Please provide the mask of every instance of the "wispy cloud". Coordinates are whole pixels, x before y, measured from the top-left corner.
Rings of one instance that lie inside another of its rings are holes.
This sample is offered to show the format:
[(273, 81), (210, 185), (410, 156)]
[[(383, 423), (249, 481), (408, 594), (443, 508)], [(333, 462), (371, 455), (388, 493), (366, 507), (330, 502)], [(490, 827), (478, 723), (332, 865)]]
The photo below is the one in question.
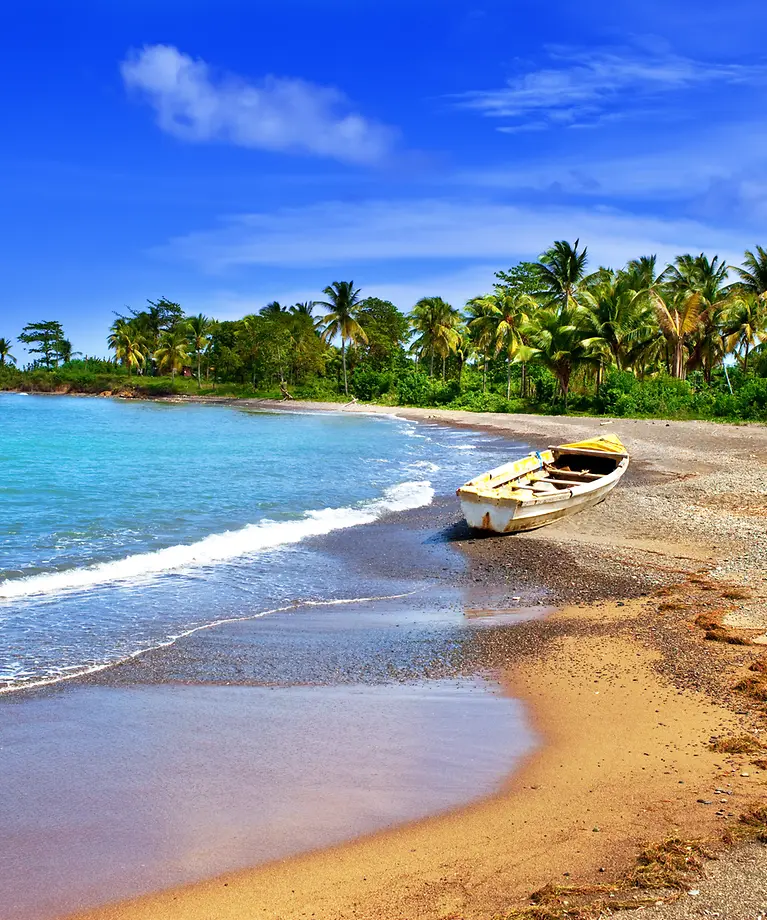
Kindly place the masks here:
[[(491, 290), (498, 265), (477, 263), (457, 270), (446, 268), (441, 271), (419, 271), (403, 276), (402, 271), (381, 265), (354, 276), (355, 283), (362, 287), (363, 295), (390, 300), (403, 309), (408, 309), (424, 296), (438, 295), (459, 306), (479, 293)], [(257, 312), (267, 303), (274, 300), (287, 304), (323, 299), (320, 292), (328, 282), (328, 277), (315, 273), (315, 281), (298, 285), (273, 281), (267, 286), (262, 282), (249, 287), (246, 293), (236, 289), (222, 289), (201, 294), (199, 288), (180, 293), (188, 312), (206, 312), (220, 319), (237, 319), (246, 314)]]
[(238, 216), (222, 221), (220, 227), (174, 239), (157, 254), (189, 262), (208, 272), (221, 273), (244, 267), (336, 268), (357, 273), (356, 266), (370, 267), (387, 262), (414, 262), (418, 259), (452, 263), (452, 270), (457, 270), (456, 262), (506, 265), (517, 259), (535, 257), (556, 239), (579, 237), (590, 246), (594, 260), (615, 265), (642, 254), (655, 253), (664, 260), (684, 251), (718, 251), (726, 260), (736, 259), (750, 241), (739, 233), (693, 220), (667, 219), (603, 208), (518, 206), (479, 201), (421, 199), (389, 201), (370, 201), (353, 204), (330, 202), (305, 207)]
[(556, 47), (549, 49), (548, 66), (509, 77), (506, 86), (499, 89), (470, 91), (457, 96), (458, 104), (487, 116), (511, 122), (500, 130), (532, 122), (537, 125), (543, 123), (550, 127), (581, 127), (604, 119), (607, 112), (612, 120), (624, 117), (638, 104), (646, 105), (648, 101), (671, 93), (714, 84), (741, 84), (767, 78), (767, 66), (761, 65), (706, 62), (670, 54), (644, 53), (632, 48), (592, 50), (584, 50)]
[(267, 76), (257, 82), (250, 82), (233, 75), (215, 73), (205, 61), (193, 58), (172, 46), (157, 44), (130, 53), (119, 66), (126, 88), (140, 94), (154, 109), (161, 129), (183, 140), (194, 142), (221, 141), (244, 147), (318, 155), (355, 163), (374, 163), (383, 160), (394, 144), (396, 131), (351, 111), (349, 100), (338, 90), (297, 79)]
[(702, 146), (698, 137), (667, 138), (642, 153), (629, 151), (606, 156), (602, 149), (553, 158), (542, 158), (531, 164), (516, 164), (465, 171), (452, 177), (455, 184), (529, 195), (543, 195), (560, 200), (586, 198), (617, 203), (681, 203), (688, 211), (705, 202), (710, 220), (728, 217), (748, 224), (763, 222), (767, 214), (767, 185), (763, 178), (767, 170), (767, 129), (759, 123), (743, 122), (718, 125)]

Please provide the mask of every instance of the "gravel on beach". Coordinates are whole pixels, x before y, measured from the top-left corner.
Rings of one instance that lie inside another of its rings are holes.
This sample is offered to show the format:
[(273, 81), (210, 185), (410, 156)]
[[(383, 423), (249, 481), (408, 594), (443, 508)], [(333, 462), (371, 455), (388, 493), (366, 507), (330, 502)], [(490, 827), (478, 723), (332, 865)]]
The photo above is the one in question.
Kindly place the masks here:
[[(709, 641), (696, 623), (698, 615), (720, 616), (725, 626), (743, 630), (752, 641), (767, 640), (767, 427), (694, 422), (506, 415), (354, 405), (342, 411), (394, 413), (415, 420), (432, 420), (518, 438), (538, 448), (610, 432), (620, 435), (632, 458), (628, 474), (605, 503), (533, 533), (510, 537), (478, 537), (467, 530), (452, 499), (371, 525), (367, 541), (341, 534), (325, 542), (325, 551), (343, 553), (364, 573), (384, 571), (397, 564), (404, 578), (425, 579), (462, 589), (467, 605), (507, 614), (530, 607), (569, 606), (565, 616), (528, 620), (510, 627), (507, 621), (482, 621), (414, 667), (407, 663), (393, 678), (406, 680), (501, 670), (516, 659), (545, 656), (549, 643), (579, 635), (629, 638), (658, 654), (654, 667), (680, 692), (700, 692), (742, 716), (744, 730), (764, 731), (763, 708), (733, 690), (733, 673), (755, 659), (761, 649)], [(703, 876), (676, 903), (644, 909), (643, 915), (665, 920), (717, 917), (728, 920), (754, 920), (767, 914), (767, 848), (755, 842), (730, 849), (705, 867)], [(419, 552), (405, 555), (397, 529), (418, 535)], [(182, 680), (184, 647), (181, 643), (171, 654)], [(141, 679), (140, 669), (152, 663), (149, 657), (124, 673), (128, 679)], [(624, 601), (635, 602), (633, 615), (620, 615)], [(293, 403), (285, 409), (321, 409), (314, 404)], [(172, 657), (156, 663), (161, 675)]]

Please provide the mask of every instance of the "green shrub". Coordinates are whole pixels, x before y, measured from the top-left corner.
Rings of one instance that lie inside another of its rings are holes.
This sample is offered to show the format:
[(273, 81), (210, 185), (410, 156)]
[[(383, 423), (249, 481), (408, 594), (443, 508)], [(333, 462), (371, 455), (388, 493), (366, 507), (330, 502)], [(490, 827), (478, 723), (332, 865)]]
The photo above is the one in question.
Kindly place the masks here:
[(432, 395), (432, 382), (428, 376), (417, 371), (413, 371), (402, 375), (398, 380), (396, 386), (397, 399), (400, 405), (432, 405), (431, 399)]
[(351, 376), (350, 389), (353, 394), (360, 399), (367, 401), (374, 401), (390, 390), (392, 381), (391, 376), (388, 372), (377, 371), (363, 365), (358, 365)]

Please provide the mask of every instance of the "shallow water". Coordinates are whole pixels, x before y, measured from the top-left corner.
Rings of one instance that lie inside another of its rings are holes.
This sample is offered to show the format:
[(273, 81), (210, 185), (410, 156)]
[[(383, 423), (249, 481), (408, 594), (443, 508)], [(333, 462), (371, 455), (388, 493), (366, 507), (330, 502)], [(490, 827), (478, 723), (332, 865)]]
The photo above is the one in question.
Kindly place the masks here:
[(0, 858), (0, 919), (37, 920), (346, 840), (362, 833), (447, 810), (493, 789), (532, 742), (519, 704), (495, 695), (480, 683), (462, 680), (383, 686), (277, 688), (208, 686), (78, 687), (44, 698), (0, 705), (3, 846)]
[[(481, 681), (460, 677), (466, 633), (475, 627), (452, 577), (463, 565), (436, 530), (445, 519), (427, 505), (479, 471), (527, 450), (491, 436), (387, 418), (337, 414), (258, 413), (217, 406), (175, 406), (86, 399), (0, 396), (0, 456), (6, 474), (0, 488), (0, 654), (0, 822), (0, 920), (38, 920), (333, 843), (456, 807), (495, 790), (533, 743), (520, 706)], [(420, 507), (417, 525), (386, 516)]]
[[(230, 407), (127, 402), (66, 397), (28, 397), (0, 395), (0, 458), (4, 473), (0, 488), (0, 688), (13, 689), (88, 671), (156, 646), (217, 620), (262, 615), (298, 601), (349, 597), (337, 570), (325, 570), (305, 540), (340, 529), (363, 526), (391, 512), (426, 505), (436, 493), (446, 493), (510, 449), (500, 438), (384, 417), (320, 413), (253, 412)], [(392, 594), (392, 582), (369, 580), (363, 596)]]

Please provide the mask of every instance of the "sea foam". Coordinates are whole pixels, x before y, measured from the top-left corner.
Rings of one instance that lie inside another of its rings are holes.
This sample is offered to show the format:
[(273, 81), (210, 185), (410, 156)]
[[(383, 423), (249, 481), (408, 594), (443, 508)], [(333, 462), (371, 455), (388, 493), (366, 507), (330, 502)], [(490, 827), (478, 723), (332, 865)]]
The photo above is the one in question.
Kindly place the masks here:
[(44, 573), (0, 582), (0, 599), (14, 599), (64, 593), (117, 583), (141, 581), (168, 573), (225, 563), (241, 557), (300, 542), (308, 537), (319, 536), (338, 530), (371, 523), (386, 514), (425, 506), (431, 503), (435, 493), (429, 481), (413, 481), (388, 488), (381, 497), (354, 507), (330, 508), (308, 511), (302, 518), (283, 521), (263, 520), (236, 530), (210, 535), (192, 544), (178, 545), (147, 553), (135, 554), (122, 559), (64, 571)]

